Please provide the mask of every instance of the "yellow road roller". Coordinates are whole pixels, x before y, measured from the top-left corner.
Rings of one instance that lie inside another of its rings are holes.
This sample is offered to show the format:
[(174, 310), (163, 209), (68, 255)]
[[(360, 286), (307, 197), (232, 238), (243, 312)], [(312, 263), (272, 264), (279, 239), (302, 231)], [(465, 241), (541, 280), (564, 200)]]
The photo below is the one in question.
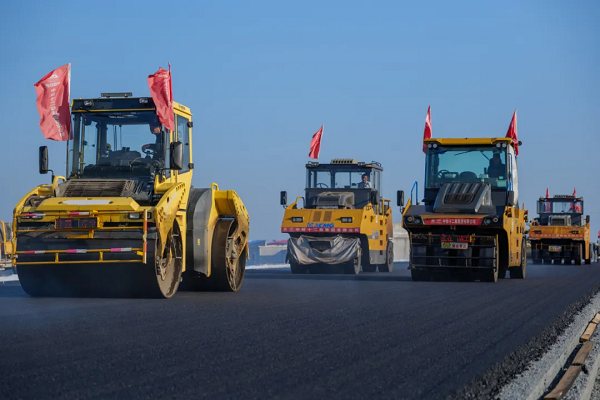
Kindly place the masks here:
[(48, 169), (48, 148), (42, 145), (39, 150), (39, 170), (42, 175), (52, 172), (51, 183), (35, 187), (18, 202), (14, 210), (13, 263), (17, 268), (22, 287), (30, 296), (50, 296), (171, 297), (179, 290), (207, 290), (238, 291), (242, 285), (248, 251), (249, 219), (247, 211), (239, 196), (233, 190), (222, 190), (214, 183), (208, 188), (193, 188), (191, 184), (194, 167), (192, 155), (192, 113), (188, 107), (174, 101), (175, 131), (166, 130), (159, 121), (153, 100), (149, 97), (134, 97), (129, 93), (113, 93), (99, 98), (74, 100), (71, 105), (73, 134), (67, 144), (67, 168), (65, 176), (58, 176)]

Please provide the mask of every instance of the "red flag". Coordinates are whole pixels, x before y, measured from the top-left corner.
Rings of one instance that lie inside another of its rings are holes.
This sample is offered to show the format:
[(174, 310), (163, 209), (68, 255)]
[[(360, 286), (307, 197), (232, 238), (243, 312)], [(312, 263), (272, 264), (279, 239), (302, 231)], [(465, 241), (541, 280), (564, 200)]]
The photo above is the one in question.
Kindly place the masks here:
[(599, 230), (598, 237), (599, 239), (600, 237), (600, 232)]
[(515, 110), (510, 124), (506, 135), (507, 138), (511, 138), (513, 142), (513, 145), (515, 149), (515, 153), (518, 157), (519, 151), (518, 146), (517, 125), (517, 111)]
[(547, 200), (549, 197), (549, 189), (547, 186), (546, 195)]
[[(423, 139), (430, 139), (432, 136), (431, 115), (430, 117), (430, 106), (429, 106), (425, 122), (424, 134)], [(427, 144), (423, 143), (423, 152), (427, 154)]]
[(573, 197), (577, 197), (576, 190), (575, 186), (574, 188)]
[[(546, 212), (551, 212), (551, 206), (550, 202), (546, 202), (545, 206), (546, 210)], [(549, 189), (547, 186), (546, 195), (546, 199), (549, 199)]]
[(36, 103), (40, 117), (39, 125), (45, 138), (57, 141), (67, 141), (70, 137), (71, 118), (69, 105), (70, 89), (70, 78), (71, 64), (69, 63), (50, 72), (34, 85), (37, 95), (37, 99)]
[(151, 95), (156, 107), (156, 112), (160, 121), (167, 129), (172, 131), (175, 130), (173, 106), (172, 87), (170, 64), (169, 65), (169, 71), (160, 68), (155, 74), (148, 76), (148, 84), (150, 89)]
[(323, 132), (323, 126), (321, 126), (321, 127), (313, 136), (311, 141), (310, 148), (309, 157), (314, 159), (318, 159), (320, 151), (321, 140)]

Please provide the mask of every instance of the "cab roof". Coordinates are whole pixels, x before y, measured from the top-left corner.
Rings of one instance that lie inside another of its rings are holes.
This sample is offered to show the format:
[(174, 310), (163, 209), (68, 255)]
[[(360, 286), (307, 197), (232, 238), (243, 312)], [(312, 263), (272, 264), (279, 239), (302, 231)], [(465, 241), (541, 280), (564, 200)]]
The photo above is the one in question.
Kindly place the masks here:
[(372, 169), (383, 171), (383, 169), (380, 163), (375, 161), (368, 162), (360, 162), (355, 159), (332, 159), (330, 163), (308, 162), (306, 165), (307, 168), (339, 169), (357, 168), (357, 170)]
[[(123, 111), (143, 111), (156, 109), (153, 99), (150, 97), (132, 97), (127, 92), (128, 96), (117, 97), (105, 96), (109, 94), (103, 94), (103, 97), (97, 98), (81, 99), (73, 99), (71, 103), (71, 113), (92, 112)], [(192, 115), (191, 110), (183, 104), (173, 101), (173, 109), (188, 116)]]
[(435, 138), (425, 139), (424, 142), (425, 144), (434, 143), (445, 146), (458, 146), (481, 145), (489, 145), (491, 146), (499, 142), (501, 143), (503, 142), (508, 144), (513, 145), (513, 142), (511, 138), (502, 137), (500, 138)]

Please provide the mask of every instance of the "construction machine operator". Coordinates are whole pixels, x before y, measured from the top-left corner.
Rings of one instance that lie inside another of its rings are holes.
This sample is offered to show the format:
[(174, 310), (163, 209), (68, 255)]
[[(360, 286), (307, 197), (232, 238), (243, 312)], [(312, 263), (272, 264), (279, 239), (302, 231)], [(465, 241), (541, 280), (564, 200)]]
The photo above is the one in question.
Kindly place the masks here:
[(362, 175), (362, 183), (361, 181), (358, 185), (358, 188), (372, 188), (371, 183), (369, 180), (369, 175), (365, 173), (365, 174)]
[(149, 156), (152, 156), (152, 159), (163, 159), (163, 148), (162, 141), (163, 135), (162, 126), (157, 119), (149, 123), (150, 128), (150, 132), (155, 136), (155, 143), (142, 146), (142, 151)]
[(506, 173), (506, 169), (505, 165), (501, 161), (499, 153), (494, 153), (492, 159), (489, 160), (489, 165), (487, 173), (490, 178), (497, 178), (504, 177)]

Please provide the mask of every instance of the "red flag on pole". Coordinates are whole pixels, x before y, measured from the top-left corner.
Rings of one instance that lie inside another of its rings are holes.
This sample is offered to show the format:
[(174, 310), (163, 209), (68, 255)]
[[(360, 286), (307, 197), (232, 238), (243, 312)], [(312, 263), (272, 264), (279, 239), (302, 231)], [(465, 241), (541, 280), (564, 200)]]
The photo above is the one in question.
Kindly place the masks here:
[(45, 138), (57, 141), (67, 141), (70, 137), (71, 118), (69, 105), (70, 89), (70, 78), (71, 64), (69, 63), (50, 72), (34, 85), (37, 96), (36, 104), (40, 117), (39, 125)]
[(323, 132), (323, 127), (325, 126), (321, 126), (321, 128), (313, 135), (310, 146), (309, 158), (316, 159), (318, 159), (320, 151), (321, 140)]
[(511, 138), (513, 142), (513, 145), (515, 149), (515, 153), (518, 157), (519, 152), (519, 148), (517, 132), (517, 111), (515, 110), (510, 124), (506, 135), (507, 138)]
[(577, 197), (576, 190), (575, 186), (574, 188), (573, 197)]
[[(546, 212), (551, 212), (551, 206), (550, 202), (546, 202), (545, 206), (546, 210)], [(549, 189), (547, 186), (546, 195), (546, 199), (549, 199)]]
[(171, 72), (169, 63), (169, 71), (160, 68), (155, 74), (148, 76), (148, 84), (150, 89), (151, 95), (156, 107), (156, 112), (162, 125), (164, 125), (167, 129), (172, 131), (175, 130), (173, 107), (172, 87)]
[[(432, 136), (431, 115), (430, 114), (430, 106), (429, 106), (425, 121), (425, 123), (424, 134), (423, 139), (430, 139)], [(423, 152), (427, 154), (427, 144), (423, 143)]]

